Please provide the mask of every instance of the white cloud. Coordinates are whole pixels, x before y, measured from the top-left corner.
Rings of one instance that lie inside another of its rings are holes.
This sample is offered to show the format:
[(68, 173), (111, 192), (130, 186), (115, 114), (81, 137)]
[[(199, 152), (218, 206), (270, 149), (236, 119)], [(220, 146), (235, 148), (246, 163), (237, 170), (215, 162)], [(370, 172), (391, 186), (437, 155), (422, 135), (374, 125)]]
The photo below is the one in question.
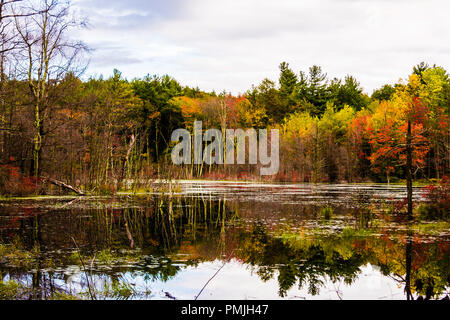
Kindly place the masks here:
[(80, 36), (95, 49), (88, 73), (110, 74), (113, 68), (117, 68), (130, 78), (153, 74), (169, 73), (183, 83), (207, 90), (243, 92), (266, 77), (276, 80), (278, 76), (278, 63), (288, 60), (295, 71), (305, 70), (313, 64), (321, 65), (330, 77), (343, 77), (347, 74), (355, 75), (368, 93), (385, 83), (392, 83), (409, 74), (413, 66), (423, 60), (441, 65), (445, 68), (450, 67), (449, 37), (450, 21), (446, 16), (450, 5), (446, 0), (375, 1), (367, 0), (287, 0), (283, 1), (239, 0), (218, 1), (213, 0), (169, 1), (126, 1), (94, 1), (80, 0), (75, 3), (91, 20), (91, 28), (82, 32)]

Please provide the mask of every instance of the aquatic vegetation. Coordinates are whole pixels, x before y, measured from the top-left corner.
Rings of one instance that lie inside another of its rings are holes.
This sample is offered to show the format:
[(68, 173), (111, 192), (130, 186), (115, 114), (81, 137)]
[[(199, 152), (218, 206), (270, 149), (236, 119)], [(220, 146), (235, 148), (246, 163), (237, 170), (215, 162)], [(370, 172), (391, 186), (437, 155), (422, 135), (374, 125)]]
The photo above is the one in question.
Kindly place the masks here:
[(111, 298), (121, 300), (127, 300), (137, 294), (136, 292), (130, 284), (125, 281), (112, 281), (110, 284), (106, 284), (105, 288), (101, 291), (97, 293), (97, 296), (102, 296), (105, 298)]
[(439, 182), (439, 184), (435, 184), (429, 185), (423, 188), (423, 195), (425, 202), (420, 203), (417, 207), (415, 211), (416, 216), (420, 219), (427, 220), (449, 220), (450, 204), (450, 176), (444, 176)]
[(110, 196), (116, 194), (117, 190), (117, 189), (116, 185), (109, 183), (111, 184), (102, 184), (95, 187), (93, 191), (96, 194), (106, 196)]
[(418, 217), (423, 220), (438, 220), (436, 219), (444, 220), (448, 220), (450, 216), (449, 217), (450, 208), (442, 208), (439, 204), (433, 203), (424, 203), (420, 205), (416, 208), (415, 212)]
[(5, 281), (0, 281), (0, 300), (7, 300), (20, 299), (20, 298), (23, 293), (23, 289), (25, 288), (21, 285), (15, 282), (10, 280), (11, 281), (3, 282)]
[(63, 292), (55, 292), (55, 293), (51, 295), (48, 299), (49, 300), (80, 300), (82, 299), (81, 296), (71, 294)]
[(103, 264), (111, 264), (115, 259), (115, 258), (111, 252), (110, 250), (106, 249), (101, 251), (96, 255), (96, 259), (98, 263)]
[(321, 209), (321, 214), (325, 220), (329, 220), (333, 214), (334, 211), (332, 207), (328, 206), (325, 207)]
[[(29, 299), (36, 295), (39, 289), (31, 287), (22, 283), (17, 282), (13, 280), (7, 281), (0, 281), (0, 300), (20, 300)], [(76, 295), (61, 291), (57, 291), (50, 292), (45, 298), (48, 300), (80, 300), (81, 296)]]
[(348, 227), (344, 229), (341, 232), (340, 236), (344, 238), (367, 237), (373, 235), (373, 231), (369, 229), (361, 229), (363, 228), (357, 229), (356, 229)]
[[(170, 292), (172, 296), (190, 298), (199, 292), (193, 283), (192, 294), (182, 294), (183, 278), (210, 277), (211, 272), (227, 260), (236, 275), (268, 287), (264, 293), (273, 298), (290, 297), (294, 294), (309, 297), (314, 295), (327, 298), (334, 285), (358, 286), (362, 274), (369, 272), (403, 292), (405, 274), (411, 271), (411, 295), (436, 298), (441, 297), (447, 291), (449, 226), (446, 220), (408, 224), (400, 219), (388, 219), (382, 205), (402, 197), (403, 187), (367, 186), (287, 185), (195, 182), (181, 184), (182, 194), (166, 193), (138, 195), (124, 194), (113, 197), (86, 197), (72, 202), (74, 197), (60, 198), (51, 197), (3, 202), (0, 208), (0, 271), (6, 282), (11, 279), (19, 284), (28, 283), (24, 279), (34, 279), (37, 288), (24, 287), (22, 298), (41, 299), (146, 299), (158, 296), (167, 299), (163, 292)], [(228, 288), (220, 287), (207, 293), (212, 297), (223, 297)], [(404, 263), (407, 252), (411, 252), (412, 269), (408, 271)], [(249, 286), (235, 289), (245, 295), (257, 287)], [(366, 191), (364, 197), (353, 197), (359, 187)], [(360, 293), (373, 298), (375, 293)], [(228, 277), (225, 266), (223, 276)]]
[(28, 267), (32, 266), (38, 253), (38, 248), (35, 247), (31, 250), (26, 250), (24, 249), (16, 243), (8, 244), (0, 244), (0, 264), (7, 264), (12, 265), (18, 267)]
[(446, 221), (432, 221), (434, 222), (422, 223), (418, 223), (413, 225), (412, 227), (415, 232), (419, 234), (426, 235), (449, 235), (450, 233), (450, 222)]
[(418, 216), (422, 219), (430, 220), (441, 219), (445, 220), (449, 219), (450, 206), (450, 179), (447, 175), (440, 181), (439, 185), (429, 185), (424, 188), (424, 198), (428, 201), (425, 203), (421, 203), (416, 211)]

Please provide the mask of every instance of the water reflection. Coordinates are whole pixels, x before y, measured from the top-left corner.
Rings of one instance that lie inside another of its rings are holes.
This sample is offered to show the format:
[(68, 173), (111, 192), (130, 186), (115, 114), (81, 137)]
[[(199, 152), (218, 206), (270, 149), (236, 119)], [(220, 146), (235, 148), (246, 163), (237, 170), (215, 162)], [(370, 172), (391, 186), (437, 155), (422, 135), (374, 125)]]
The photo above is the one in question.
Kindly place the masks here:
[[(423, 299), (441, 298), (447, 295), (450, 280), (449, 239), (447, 231), (432, 235), (415, 232), (414, 227), (400, 222), (386, 222), (379, 217), (373, 207), (373, 198), (361, 195), (352, 205), (343, 205), (342, 197), (348, 200), (354, 191), (350, 189), (346, 193), (340, 188), (341, 196), (331, 195), (332, 199), (322, 199), (326, 206), (296, 200), (297, 193), (283, 201), (264, 201), (272, 196), (268, 191), (243, 190), (252, 197), (230, 197), (230, 191), (223, 198), (220, 193), (200, 193), (188, 192), (172, 195), (156, 195), (83, 200), (68, 206), (68, 200), (4, 202), (0, 208), (0, 277), (3, 281), (14, 280), (24, 285), (21, 298), (45, 299), (60, 294), (76, 294), (85, 298), (139, 299), (170, 298), (193, 299), (218, 268), (224, 267), (199, 298), (207, 299), (214, 298), (289, 298), (331, 298), (335, 299), (364, 298), (377, 299), (386, 298)], [(328, 214), (323, 209), (331, 208)]]

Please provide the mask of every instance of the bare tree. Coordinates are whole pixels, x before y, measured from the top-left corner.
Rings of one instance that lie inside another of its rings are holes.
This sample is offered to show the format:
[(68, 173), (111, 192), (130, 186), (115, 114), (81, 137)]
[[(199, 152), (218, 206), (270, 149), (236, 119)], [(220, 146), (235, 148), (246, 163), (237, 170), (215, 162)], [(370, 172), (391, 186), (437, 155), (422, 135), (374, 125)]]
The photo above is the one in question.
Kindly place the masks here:
[(21, 18), (30, 17), (40, 12), (33, 11), (19, 10), (17, 8), (19, 5), (24, 3), (24, 0), (0, 0), (0, 38), (1, 42), (0, 49), (0, 72), (1, 81), (4, 82), (6, 74), (5, 71), (5, 65), (8, 55), (21, 48), (22, 42), (16, 31), (15, 24), (14, 22)]
[[(16, 0), (0, 0), (0, 37), (1, 41), (0, 54), (2, 58), (4, 58), (6, 52), (12, 51), (18, 44), (17, 40), (16, 35), (12, 30), (15, 14), (13, 8), (13, 6), (20, 1)], [(2, 67), (3, 65), (3, 59), (2, 60)]]
[(80, 41), (70, 40), (69, 33), (75, 29), (85, 26), (84, 22), (72, 16), (69, 2), (61, 2), (57, 0), (47, 0), (43, 1), (28, 1), (15, 16), (22, 16), (21, 20), (15, 17), (15, 27), (24, 47), (18, 59), (18, 63), (23, 79), (27, 81), (31, 94), (34, 119), (33, 150), (31, 174), (38, 177), (41, 170), (40, 166), (42, 139), (45, 134), (44, 127), (49, 105), (49, 91), (70, 72), (76, 74), (85, 71), (80, 59), (88, 48)]
[(17, 34), (14, 30), (14, 11), (13, 7), (20, 1), (17, 0), (0, 0), (0, 129), (1, 133), (0, 138), (0, 150), (2, 155), (5, 156), (5, 145), (10, 136), (12, 130), (11, 127), (11, 120), (13, 112), (13, 105), (8, 106), (6, 99), (7, 95), (8, 95), (5, 83), (7, 79), (7, 63), (12, 53), (18, 46), (18, 41)]

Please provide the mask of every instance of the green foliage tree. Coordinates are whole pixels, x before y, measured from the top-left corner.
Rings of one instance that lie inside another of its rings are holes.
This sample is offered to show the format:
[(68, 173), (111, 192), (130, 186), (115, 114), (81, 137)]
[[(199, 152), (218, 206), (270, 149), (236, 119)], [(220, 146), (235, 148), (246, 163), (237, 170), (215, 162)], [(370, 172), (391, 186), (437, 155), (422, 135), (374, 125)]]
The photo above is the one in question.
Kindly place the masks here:
[(301, 71), (295, 94), (295, 98), (301, 106), (301, 109), (307, 111), (314, 116), (320, 116), (325, 110), (329, 95), (328, 83), (326, 74), (322, 72), (322, 68), (315, 65), (309, 68), (309, 73), (307, 76), (305, 72)]
[(415, 74), (419, 76), (422, 80), (422, 73), (428, 69), (429, 67), (430, 66), (426, 63), (422, 61), (422, 62), (417, 65), (413, 67), (413, 74)]
[(330, 99), (335, 105), (338, 109), (342, 108), (346, 105), (351, 106), (356, 112), (367, 106), (370, 100), (363, 94), (363, 90), (360, 85), (354, 77), (350, 76), (346, 76), (344, 84), (339, 79), (334, 79), (330, 85), (329, 89), (330, 93)]
[(393, 96), (395, 92), (395, 88), (387, 83), (380, 88), (373, 91), (371, 98), (374, 100), (385, 101), (390, 100)]
[(258, 87), (251, 93), (255, 96), (250, 98), (255, 100), (255, 105), (258, 109), (262, 109), (266, 111), (267, 116), (269, 117), (270, 121), (275, 123), (279, 122), (283, 119), (285, 115), (285, 111), (282, 104), (280, 100), (280, 96), (279, 92), (276, 88), (274, 82), (268, 79), (264, 79)]
[(152, 153), (155, 161), (162, 155), (169, 145), (171, 132), (175, 129), (183, 126), (183, 119), (181, 109), (178, 105), (171, 102), (172, 98), (183, 95), (183, 90), (179, 83), (167, 75), (161, 77), (157, 76), (147, 76), (141, 80), (133, 80), (132, 86), (135, 93), (143, 102), (142, 108), (138, 112), (138, 117), (143, 121), (146, 133), (147, 142), (146, 146), (147, 154)]
[(296, 74), (289, 68), (289, 64), (285, 62), (282, 62), (279, 67), (280, 69), (279, 83), (280, 87), (279, 89), (280, 101), (285, 115), (286, 114), (292, 111), (292, 108), (295, 104), (295, 100), (293, 94), (298, 80)]

